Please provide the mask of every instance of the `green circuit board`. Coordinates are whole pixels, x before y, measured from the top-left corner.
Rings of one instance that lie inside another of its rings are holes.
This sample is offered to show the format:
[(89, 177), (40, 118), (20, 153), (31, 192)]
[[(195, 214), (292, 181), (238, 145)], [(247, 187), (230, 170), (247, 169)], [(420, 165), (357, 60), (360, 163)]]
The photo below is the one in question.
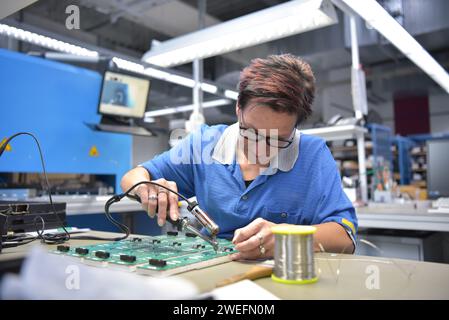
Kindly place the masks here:
[(198, 237), (191, 235), (187, 235), (172, 233), (171, 235), (132, 237), (125, 240), (94, 245), (73, 247), (66, 245), (59, 245), (56, 250), (51, 250), (52, 253), (78, 258), (84, 263), (91, 265), (116, 269), (122, 269), (147, 275), (156, 276), (166, 276), (222, 263), (229, 261), (229, 255), (235, 252), (234, 246), (230, 241), (223, 239), (218, 239), (219, 247), (217, 253), (210, 244)]

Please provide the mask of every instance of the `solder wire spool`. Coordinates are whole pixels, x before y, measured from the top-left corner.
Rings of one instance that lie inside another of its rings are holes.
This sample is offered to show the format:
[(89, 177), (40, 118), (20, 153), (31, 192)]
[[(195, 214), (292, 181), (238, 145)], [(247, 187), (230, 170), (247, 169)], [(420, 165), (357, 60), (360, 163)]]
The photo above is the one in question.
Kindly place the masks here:
[(280, 225), (272, 227), (272, 231), (275, 237), (274, 262), (274, 267), (272, 277), (274, 281), (286, 284), (306, 284), (316, 282), (318, 278), (315, 272), (314, 259), (313, 236), (316, 230), (314, 226), (284, 226)]

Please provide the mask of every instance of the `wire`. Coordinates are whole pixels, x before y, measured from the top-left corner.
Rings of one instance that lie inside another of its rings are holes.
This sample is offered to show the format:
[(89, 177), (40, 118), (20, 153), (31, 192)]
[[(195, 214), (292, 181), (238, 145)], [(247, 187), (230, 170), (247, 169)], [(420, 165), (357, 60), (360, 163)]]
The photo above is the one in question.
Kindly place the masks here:
[(122, 230), (125, 234), (124, 236), (118, 237), (114, 237), (110, 238), (106, 237), (86, 236), (83, 236), (71, 237), (71, 239), (76, 240), (90, 240), (113, 241), (118, 241), (123, 240), (129, 237), (130, 233), (128, 226), (114, 219), (111, 214), (109, 210), (111, 205), (116, 202), (118, 202), (122, 199), (118, 196), (116, 195), (107, 200), (107, 201), (105, 205), (105, 214), (108, 220), (117, 227)]
[[(5, 242), (1, 245), (5, 248), (12, 247), (16, 247), (18, 246), (27, 244), (32, 242), (38, 239), (40, 234), (42, 234), (45, 229), (45, 222), (41, 216), (36, 216), (34, 219), (34, 224), (36, 228), (36, 231), (38, 235), (35, 237), (30, 238), (24, 237), (19, 237), (11, 239), (6, 235), (5, 238)], [(12, 212), (11, 208), (9, 207), (8, 209), (3, 211), (0, 214), (6, 218), (5, 229), (4, 231), (6, 231), (6, 227), (8, 224), (8, 215), (3, 213), (8, 213)], [(36, 221), (37, 219), (41, 219), (42, 223), (42, 231), (39, 231), (39, 228), (37, 228)]]
[(191, 204), (192, 206), (193, 202), (189, 201), (189, 199), (177, 192), (161, 184), (151, 181), (141, 181), (137, 183), (136, 183), (125, 192), (120, 195), (118, 195), (122, 198), (129, 195), (133, 189), (134, 190), (137, 186), (144, 184), (149, 184), (158, 186), (163, 188), (170, 192), (174, 193), (175, 194), (179, 197), (186, 201), (190, 206)]
[[(65, 233), (66, 234), (61, 234), (53, 235), (48, 237), (42, 232), (40, 233), (37, 231), (40, 238), (44, 243), (51, 244), (59, 244), (64, 242), (70, 240), (70, 235), (60, 218), (56, 211), (51, 194), (51, 190), (47, 174), (44, 160), (42, 150), (40, 144), (38, 140), (32, 133), (26, 132), (19, 132), (9, 137), (0, 147), (0, 158), (10, 141), (16, 137), (22, 135), (27, 135), (33, 138), (38, 148), (41, 163), (44, 177), (51, 207), (56, 219), (61, 226)], [(39, 216), (42, 220), (43, 221), (42, 217)]]
[(105, 214), (109, 221), (124, 232), (125, 234), (124, 236), (112, 238), (107, 238), (92, 236), (83, 236), (73, 237), (70, 239), (83, 240), (95, 240), (114, 241), (118, 241), (123, 240), (129, 237), (130, 231), (128, 227), (124, 224), (114, 219), (110, 213), (110, 206), (115, 203), (121, 201), (124, 197), (129, 196), (134, 189), (140, 185), (145, 184), (149, 184), (158, 186), (163, 188), (170, 192), (174, 193), (179, 197), (186, 201), (190, 206), (195, 205), (195, 202), (189, 201), (186, 197), (179, 193), (161, 184), (151, 181), (141, 181), (135, 184), (122, 194), (115, 195), (106, 201), (105, 208)]
[[(42, 151), (38, 140), (32, 133), (26, 132), (19, 132), (8, 138), (0, 147), (0, 158), (11, 140), (20, 135), (27, 135), (32, 137), (36, 143), (38, 148), (47, 190), (51, 207), (65, 234), (45, 234), (45, 220), (40, 216), (35, 217), (34, 221), (34, 225), (36, 229), (37, 236), (36, 237), (25, 242), (14, 242), (15, 245), (21, 245), (29, 243), (38, 239), (47, 244), (61, 244), (71, 239), (76, 240), (92, 240), (115, 241), (123, 240), (129, 237), (130, 233), (129, 227), (113, 218), (110, 212), (110, 206), (125, 197), (130, 195), (133, 190), (140, 185), (147, 184), (155, 185), (175, 194), (187, 202), (190, 207), (194, 207), (197, 203), (188, 200), (185, 196), (161, 184), (151, 181), (141, 181), (135, 184), (122, 194), (112, 196), (112, 197), (105, 202), (105, 215), (110, 222), (118, 228), (122, 230), (125, 235), (120, 237), (106, 238), (108, 237), (83, 236), (71, 237), (57, 213), (52, 199), (51, 190), (47, 175)], [(36, 220), (40, 219), (42, 224), (42, 228), (38, 228)], [(14, 243), (8, 242), (6, 243), (11, 245), (12, 247)]]

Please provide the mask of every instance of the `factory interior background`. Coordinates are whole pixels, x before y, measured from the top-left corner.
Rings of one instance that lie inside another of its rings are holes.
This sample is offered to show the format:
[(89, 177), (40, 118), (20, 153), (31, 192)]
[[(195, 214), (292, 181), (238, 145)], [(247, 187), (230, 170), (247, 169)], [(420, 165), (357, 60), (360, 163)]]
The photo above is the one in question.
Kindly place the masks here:
[[(354, 206), (358, 221), (356, 255), (447, 265), (449, 261), (449, 63), (449, 2), (445, 0), (389, 0), (367, 1), (379, 4), (392, 21), (370, 16), (351, 1), (215, 0), (23, 0), (0, 3), (0, 143), (5, 145), (0, 160), (0, 204), (10, 201), (47, 201), (48, 193), (36, 144), (30, 137), (18, 137), (5, 144), (7, 138), (18, 132), (31, 132), (39, 139), (54, 202), (65, 203), (64, 216), (66, 226), (98, 231), (119, 232), (104, 216), (104, 203), (113, 195), (121, 192), (120, 181), (126, 172), (174, 146), (173, 136), (177, 131), (189, 132), (201, 122), (210, 125), (237, 123), (235, 109), (240, 73), (253, 59), (286, 53), (297, 55), (310, 64), (316, 79), (316, 93), (311, 116), (297, 128), (302, 133), (319, 136), (325, 140), (336, 162), (343, 190)], [(325, 8), (330, 20), (320, 25), (319, 19), (302, 29), (273, 32), (252, 39), (245, 33), (239, 39), (238, 24), (251, 23), (244, 18), (255, 15), (261, 22), (267, 14), (289, 17), (285, 11), (274, 9), (296, 2), (315, 2)], [(113, 217), (130, 228), (132, 234), (155, 236), (173, 232), (173, 227), (166, 225), (162, 228), (130, 199), (126, 199), (112, 210)], [(213, 39), (225, 35), (229, 30), (235, 33), (214, 50)], [(179, 49), (179, 56), (174, 58), (170, 47)], [(192, 44), (191, 52), (180, 50)], [(114, 107), (113, 99), (124, 100)], [(348, 15), (344, 8), (351, 8), (353, 15)], [(133, 114), (134, 105), (143, 107)], [(201, 39), (211, 41), (201, 47)], [(58, 228), (57, 224), (49, 222), (49, 227)], [(200, 53), (208, 45), (211, 51)]]

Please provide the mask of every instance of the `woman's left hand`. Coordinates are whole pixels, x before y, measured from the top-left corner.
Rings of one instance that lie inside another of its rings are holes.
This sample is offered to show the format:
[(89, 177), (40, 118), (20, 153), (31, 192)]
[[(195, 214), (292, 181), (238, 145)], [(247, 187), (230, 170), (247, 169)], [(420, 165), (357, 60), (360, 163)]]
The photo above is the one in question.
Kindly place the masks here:
[(244, 259), (251, 259), (272, 258), (274, 253), (274, 236), (270, 228), (276, 224), (262, 218), (258, 218), (246, 226), (235, 231), (233, 240), (232, 241), (236, 248), (239, 252), (232, 255), (231, 257), (233, 260)]

